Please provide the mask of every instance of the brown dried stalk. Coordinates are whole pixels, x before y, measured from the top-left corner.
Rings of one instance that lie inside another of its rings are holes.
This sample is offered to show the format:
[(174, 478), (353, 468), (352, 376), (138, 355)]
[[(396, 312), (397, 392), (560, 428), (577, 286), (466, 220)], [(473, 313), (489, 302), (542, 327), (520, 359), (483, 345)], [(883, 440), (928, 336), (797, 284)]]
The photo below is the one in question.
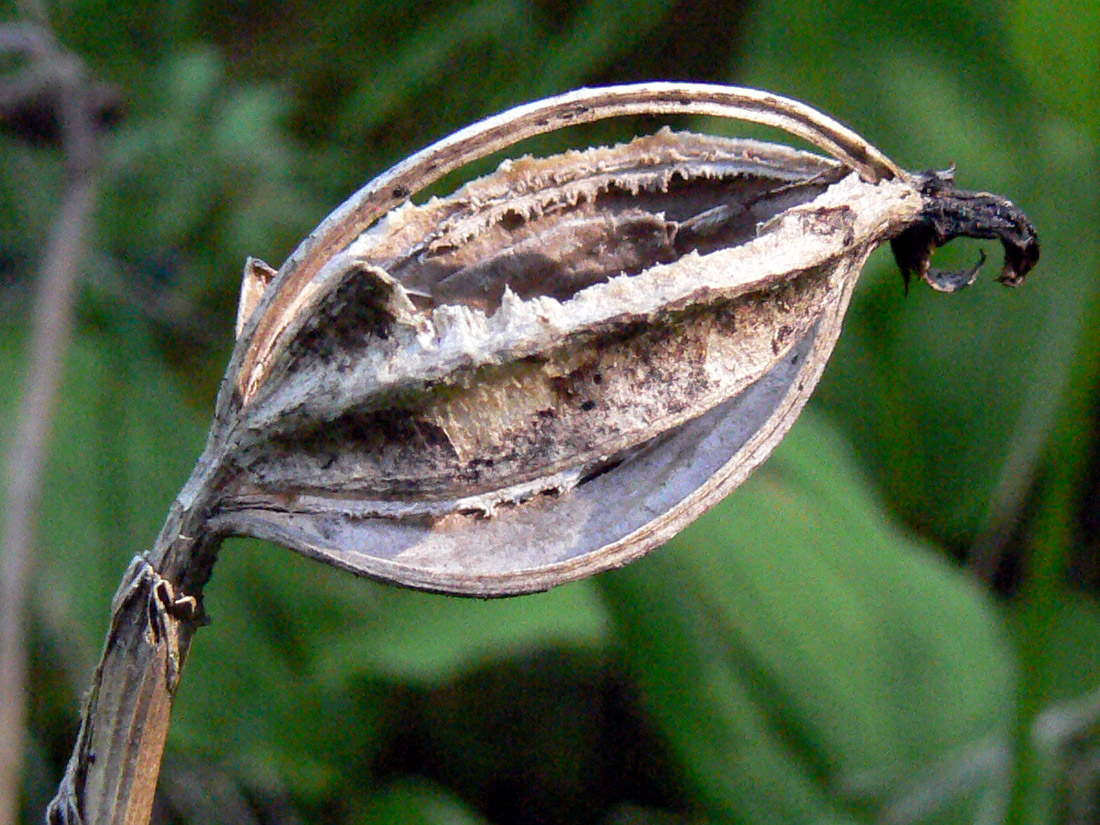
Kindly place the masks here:
[[(134, 560), (115, 598), (105, 651), (84, 711), (81, 733), (49, 822), (139, 823), (147, 820), (174, 693), (192, 634), (202, 619), (202, 592), (224, 535), (264, 537), (353, 572), (410, 587), (475, 596), (513, 595), (547, 588), (628, 562), (662, 542), (739, 484), (773, 450), (809, 397), (834, 346), (854, 284), (871, 250), (889, 239), (904, 273), (950, 291), (971, 282), (974, 272), (940, 273), (927, 267), (932, 249), (958, 235), (999, 238), (1005, 246), (1004, 283), (1018, 284), (1039, 256), (1033, 228), (1019, 210), (997, 196), (957, 191), (947, 175), (909, 175), (852, 132), (807, 106), (766, 93), (718, 86), (655, 83), (576, 92), (524, 106), (470, 127), (419, 153), (370, 183), (322, 223), (277, 272), (253, 259), (246, 266), (235, 349), (218, 400), (207, 446), (151, 552)], [(835, 160), (777, 145), (663, 131), (621, 146), (511, 162), (449, 197), (413, 207), (407, 199), (449, 171), (534, 134), (603, 117), (642, 113), (720, 115), (778, 126), (829, 152)]]
[[(80, 62), (60, 48), (46, 29), (27, 25), (0, 26), (0, 51), (21, 53), (29, 59), (21, 74), (0, 88), (0, 103), (16, 107), (21, 101), (21, 93), (46, 89), (58, 103), (54, 114), (59, 122), (68, 175), (56, 218), (50, 230), (35, 286), (26, 383), (19, 405), (7, 455), (4, 523), (0, 549), (0, 822), (16, 822), (21, 788), (26, 716), (27, 604), (33, 570), (33, 548), (43, 476), (66, 351), (70, 342), (76, 284), (97, 190), (95, 130), (86, 92), (90, 86)], [(32, 77), (34, 84), (22, 82)]]

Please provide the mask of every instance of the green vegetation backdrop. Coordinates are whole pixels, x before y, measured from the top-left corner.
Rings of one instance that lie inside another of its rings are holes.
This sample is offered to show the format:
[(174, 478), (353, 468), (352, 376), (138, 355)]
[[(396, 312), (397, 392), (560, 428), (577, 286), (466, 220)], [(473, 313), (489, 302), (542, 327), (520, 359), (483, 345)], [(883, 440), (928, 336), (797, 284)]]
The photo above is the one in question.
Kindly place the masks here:
[[(850, 124), (908, 169), (957, 166), (960, 185), (1007, 194), (1034, 217), (1044, 244), (1043, 261), (1024, 289), (1006, 293), (988, 277), (956, 297), (917, 288), (906, 294), (888, 253), (872, 258), (818, 397), (778, 452), (738, 493), (666, 547), (631, 567), (540, 596), (482, 604), (400, 591), (357, 580), (261, 542), (228, 542), (206, 597), (215, 624), (197, 636), (176, 708), (156, 816), (161, 823), (862, 823), (1097, 822), (1100, 533), (1096, 432), (1100, 343), (1100, 10), (1094, 0), (878, 2), (799, 0), (533, 0), (296, 2), (69, 0), (47, 4), (60, 39), (123, 92), (125, 115), (104, 137), (106, 178), (84, 277), (43, 504), (29, 639), (32, 659), (25, 820), (38, 822), (74, 740), (79, 700), (100, 651), (112, 592), (131, 555), (149, 544), (198, 453), (231, 340), (238, 276), (249, 253), (276, 265), (333, 206), (393, 161), (460, 126), (510, 105), (587, 84), (673, 78), (756, 85), (808, 101)], [(0, 410), (10, 422), (26, 367), (24, 343), (31, 282), (63, 176), (58, 150), (0, 137)], [(625, 138), (656, 123), (620, 121), (532, 142), (532, 152)], [(977, 245), (958, 244), (943, 260), (971, 262)]]

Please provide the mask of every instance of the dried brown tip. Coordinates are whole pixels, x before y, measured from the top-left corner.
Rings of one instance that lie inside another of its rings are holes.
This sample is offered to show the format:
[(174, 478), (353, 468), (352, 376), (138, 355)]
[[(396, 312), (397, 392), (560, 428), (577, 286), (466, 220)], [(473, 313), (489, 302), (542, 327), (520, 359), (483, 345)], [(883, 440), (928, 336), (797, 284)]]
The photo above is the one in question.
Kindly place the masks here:
[(1035, 227), (1026, 214), (1007, 199), (989, 193), (961, 190), (954, 186), (953, 170), (915, 174), (913, 180), (924, 199), (924, 206), (916, 221), (891, 241), (891, 247), (906, 284), (916, 275), (938, 291), (954, 292), (974, 282), (985, 259), (984, 253), (975, 267), (961, 270), (939, 270), (929, 267), (932, 251), (959, 237), (1000, 240), (1005, 253), (1002, 271), (997, 280), (1009, 287), (1021, 284), (1039, 259), (1040, 247)]
[(250, 256), (246, 260), (243, 275), (235, 328), (235, 337), (239, 338), (245, 325), (251, 317), (268, 286), (277, 274), (278, 271), (261, 260)]

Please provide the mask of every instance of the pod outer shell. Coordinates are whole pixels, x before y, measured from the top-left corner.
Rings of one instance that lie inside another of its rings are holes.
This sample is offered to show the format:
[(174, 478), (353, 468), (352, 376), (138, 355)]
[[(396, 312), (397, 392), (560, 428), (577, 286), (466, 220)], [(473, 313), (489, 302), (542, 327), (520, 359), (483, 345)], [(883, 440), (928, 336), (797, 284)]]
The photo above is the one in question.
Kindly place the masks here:
[(299, 514), (261, 510), (226, 513), (210, 523), (215, 530), (267, 539), (360, 575), (416, 589), (478, 597), (507, 596), (539, 591), (629, 563), (667, 540), (738, 486), (765, 460), (793, 424), (817, 384), (838, 337), (854, 284), (864, 259), (848, 261), (836, 275), (834, 294), (819, 320), (775, 368), (745, 391), (691, 422), (645, 452), (559, 497), (544, 496), (514, 508), (500, 508), (493, 517), (455, 514), (436, 521), (408, 521), (329, 514)]

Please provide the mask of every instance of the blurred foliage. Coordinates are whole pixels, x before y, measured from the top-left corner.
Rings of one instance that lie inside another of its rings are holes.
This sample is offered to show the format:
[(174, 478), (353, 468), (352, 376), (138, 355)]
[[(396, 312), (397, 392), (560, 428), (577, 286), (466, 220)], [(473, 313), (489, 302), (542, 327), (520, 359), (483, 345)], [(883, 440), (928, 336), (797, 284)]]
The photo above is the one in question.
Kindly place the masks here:
[[(177, 706), (157, 816), (160, 822), (833, 823), (1096, 822), (1100, 816), (1100, 607), (1100, 472), (1096, 436), (1100, 334), (1100, 49), (1094, 0), (878, 2), (619, 0), (505, 0), (251, 4), (232, 0), (76, 0), (48, 6), (60, 38), (125, 93), (126, 118), (104, 136), (106, 175), (43, 505), (31, 645), (33, 679), (26, 818), (37, 822), (71, 747), (79, 697), (98, 654), (111, 593), (130, 556), (150, 540), (200, 449), (213, 394), (229, 350), (238, 274), (248, 253), (278, 264), (327, 211), (384, 167), (446, 132), (509, 105), (584, 84), (667, 77), (758, 85), (803, 99), (843, 119), (909, 169), (957, 165), (960, 184), (1011, 196), (1040, 226), (1044, 258), (1029, 285), (1009, 295), (986, 279), (958, 296), (904, 290), (887, 253), (871, 259), (819, 396), (772, 460), (734, 496), (662, 550), (629, 568), (541, 596), (481, 604), (393, 590), (357, 580), (257, 542), (229, 542), (206, 597), (216, 623), (196, 639)], [(63, 174), (57, 150), (0, 137), (0, 407), (8, 420), (24, 375), (23, 308)], [(533, 144), (549, 152), (572, 140), (617, 140), (652, 124), (620, 121)], [(970, 262), (977, 247), (958, 243), (943, 260)]]
[(602, 578), (621, 631), (625, 654), (656, 718), (709, 808), (723, 812), (729, 821), (762, 822), (912, 820), (915, 806), (922, 822), (971, 822), (973, 805), (993, 805), (1003, 793), (995, 763), (961, 783), (944, 781), (962, 754), (1008, 726), (1011, 690), (1009, 657), (992, 608), (960, 573), (883, 518), (839, 439), (810, 414), (774, 457), (741, 491), (681, 534), (666, 552)]

